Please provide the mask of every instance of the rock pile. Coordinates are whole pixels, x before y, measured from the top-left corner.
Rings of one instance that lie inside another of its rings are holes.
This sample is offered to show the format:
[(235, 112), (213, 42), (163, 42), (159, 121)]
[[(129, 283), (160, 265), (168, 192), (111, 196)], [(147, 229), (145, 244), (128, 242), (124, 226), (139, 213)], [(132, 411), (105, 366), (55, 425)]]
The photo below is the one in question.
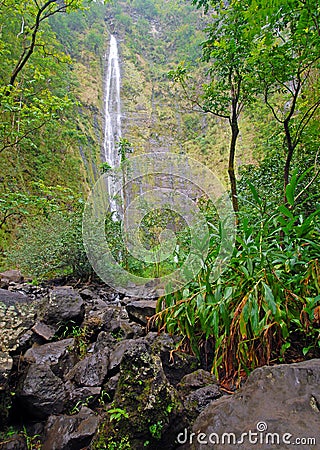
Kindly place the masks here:
[[(266, 367), (255, 370), (241, 389), (233, 395), (225, 395), (213, 375), (201, 368), (196, 358), (177, 349), (178, 338), (145, 329), (146, 321), (155, 311), (156, 302), (121, 297), (105, 287), (88, 287), (77, 289), (71, 287), (39, 288), (19, 281), (3, 281), (4, 288), (0, 290), (0, 450), (23, 450), (31, 447), (44, 450), (161, 449), (229, 449), (255, 448), (253, 443), (246, 440), (258, 437), (260, 443), (255, 447), (263, 450), (271, 447), (267, 439), (275, 439), (273, 448), (286, 449), (299, 448), (292, 439), (315, 439), (304, 446), (309, 449), (320, 448), (320, 359), (297, 364)], [(287, 438), (290, 433), (290, 444), (282, 440)]]
[[(106, 289), (59, 287), (51, 289), (38, 288), (21, 283), (6, 289), (0, 289), (0, 352), (0, 410), (2, 429), (14, 422), (17, 428), (23, 424), (30, 440), (34, 435), (43, 449), (57, 450), (119, 448), (147, 449), (174, 448), (176, 436), (210, 401), (222, 395), (214, 377), (200, 368), (198, 360), (193, 356), (180, 352), (176, 349), (178, 340), (168, 335), (146, 330), (147, 318), (155, 313), (156, 301), (141, 302), (137, 299), (121, 298)], [(21, 449), (25, 443), (21, 432), (5, 438), (0, 445), (0, 450)]]

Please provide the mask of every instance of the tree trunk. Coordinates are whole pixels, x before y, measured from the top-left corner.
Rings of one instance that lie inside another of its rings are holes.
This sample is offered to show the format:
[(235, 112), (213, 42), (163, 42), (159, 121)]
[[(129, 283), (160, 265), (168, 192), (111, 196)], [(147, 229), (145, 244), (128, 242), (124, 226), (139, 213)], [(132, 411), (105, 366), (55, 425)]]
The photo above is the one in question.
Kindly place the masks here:
[(284, 127), (286, 139), (287, 147), (287, 153), (286, 160), (284, 168), (284, 202), (286, 206), (288, 204), (286, 192), (286, 187), (289, 183), (289, 179), (291, 162), (293, 157), (294, 149), (294, 144), (293, 146), (289, 125), (289, 120), (285, 120), (284, 123)]
[(228, 171), (231, 188), (231, 192), (233, 208), (236, 215), (239, 211), (238, 199), (237, 194), (237, 189), (235, 171), (235, 163), (234, 165), (235, 160), (236, 144), (239, 133), (238, 120), (236, 112), (236, 108), (237, 100), (233, 100), (232, 111), (232, 116), (230, 121), (231, 131), (231, 138), (229, 154), (229, 158)]

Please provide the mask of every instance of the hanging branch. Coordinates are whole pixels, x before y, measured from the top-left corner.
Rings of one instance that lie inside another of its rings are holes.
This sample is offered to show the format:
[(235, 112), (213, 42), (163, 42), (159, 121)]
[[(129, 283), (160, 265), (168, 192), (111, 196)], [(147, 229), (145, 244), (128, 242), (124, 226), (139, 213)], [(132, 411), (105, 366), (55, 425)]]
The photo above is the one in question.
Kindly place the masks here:
[(48, 120), (46, 120), (39, 125), (28, 130), (22, 135), (13, 142), (8, 144), (3, 145), (0, 149), (0, 153), (9, 148), (13, 148), (14, 147), (24, 139), (35, 131), (40, 129), (50, 121)]
[[(36, 41), (40, 26), (43, 21), (56, 14), (62, 12), (66, 12), (67, 8), (74, 4), (74, 0), (59, 5), (56, 0), (48, 0), (40, 7), (37, 1), (35, 1), (36, 6), (37, 4), (38, 11), (35, 18), (35, 23), (29, 29), (29, 31), (23, 31), (25, 26), (24, 19), (22, 19), (22, 27), (19, 35), (24, 34), (24, 41), (26, 40), (29, 32), (32, 32), (30, 38), (30, 43), (28, 46), (24, 43), (22, 52), (11, 74), (8, 88), (6, 92), (6, 96), (10, 94), (19, 74), (27, 63), (34, 51), (36, 46)], [(54, 4), (57, 7), (53, 7)]]
[(300, 198), (303, 193), (307, 191), (310, 186), (311, 186), (318, 177), (320, 173), (320, 165), (317, 169), (318, 163), (318, 158), (320, 147), (319, 148), (317, 151), (314, 164), (315, 172), (314, 170), (314, 175), (312, 178), (302, 190), (295, 196), (294, 200), (295, 202)]

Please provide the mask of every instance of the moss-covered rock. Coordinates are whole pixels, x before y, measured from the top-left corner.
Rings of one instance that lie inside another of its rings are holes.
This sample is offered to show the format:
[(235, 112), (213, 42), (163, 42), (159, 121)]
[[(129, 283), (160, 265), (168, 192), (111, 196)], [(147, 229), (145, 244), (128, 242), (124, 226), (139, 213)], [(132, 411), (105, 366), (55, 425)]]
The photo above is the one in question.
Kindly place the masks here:
[(12, 292), (2, 289), (0, 289), (0, 351), (7, 352), (12, 352), (17, 350), (21, 345), (25, 335), (35, 323), (36, 304), (30, 301), (28, 297), (18, 293)]
[[(103, 423), (92, 445), (92, 449), (112, 448), (111, 444), (118, 443), (118, 448), (151, 449), (156, 449), (162, 447), (168, 449), (172, 448), (176, 435), (183, 424), (182, 417), (182, 407), (176, 391), (169, 383), (164, 373), (160, 357), (152, 352), (151, 348), (147, 342), (141, 341), (126, 351), (121, 363), (120, 376), (112, 407), (107, 414)], [(128, 442), (131, 447), (124, 447)]]

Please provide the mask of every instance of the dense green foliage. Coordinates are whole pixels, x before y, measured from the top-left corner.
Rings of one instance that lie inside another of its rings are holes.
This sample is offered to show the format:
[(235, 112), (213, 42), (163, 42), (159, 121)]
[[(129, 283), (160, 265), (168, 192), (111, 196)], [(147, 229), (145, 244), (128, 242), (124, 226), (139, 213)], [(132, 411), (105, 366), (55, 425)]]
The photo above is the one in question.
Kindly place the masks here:
[[(0, 164), (1, 179), (0, 192), (0, 265), (9, 266), (9, 261), (3, 257), (11, 251), (13, 240), (17, 246), (9, 260), (18, 254), (20, 258), (14, 260), (15, 265), (19, 264), (28, 274), (40, 276), (38, 272), (52, 260), (42, 260), (43, 266), (35, 255), (35, 260), (28, 265), (31, 255), (43, 249), (43, 241), (38, 249), (29, 234), (21, 231), (25, 229), (31, 231), (36, 225), (41, 230), (45, 230), (51, 214), (58, 213), (63, 216), (62, 221), (72, 222), (72, 216), (78, 209), (78, 198), (87, 191), (87, 182), (93, 180), (92, 169), (100, 152), (99, 134), (93, 128), (94, 111), (80, 92), (86, 91), (90, 70), (101, 71), (101, 61), (97, 61), (92, 69), (85, 62), (95, 57), (93, 41), (95, 36), (93, 21), (99, 28), (99, 39), (103, 40), (103, 5), (94, 3), (89, 7), (81, 1), (71, 0), (61, 4), (54, 1), (25, 3), (20, 1), (0, 2), (0, 51), (1, 57), (0, 80)], [(94, 92), (89, 100), (93, 103), (99, 101), (98, 94)], [(54, 267), (43, 271), (42, 276), (55, 273)], [(53, 242), (54, 236), (48, 235), (48, 243)], [(74, 244), (70, 235), (69, 247)], [(81, 232), (77, 238), (81, 242)], [(72, 47), (79, 52), (72, 52)]]
[(314, 1), (279, 1), (258, 6), (255, 1), (237, 2), (193, 1), (199, 7), (203, 6), (213, 21), (207, 28), (207, 40), (202, 44), (204, 61), (210, 64), (207, 72), (211, 80), (202, 84), (202, 91), (196, 90), (187, 66), (181, 64), (170, 73), (175, 82), (180, 82), (186, 98), (204, 110), (229, 121), (231, 128), (229, 167), (232, 173), (237, 141), (242, 125), (240, 112), (257, 122), (259, 129), (254, 138), (254, 144), (263, 159), (260, 164), (242, 167), (241, 178), (237, 183), (230, 175), (232, 194), (238, 201), (233, 203), (238, 216), (238, 231), (235, 251), (228, 268), (215, 283), (211, 283), (209, 276), (216, 253), (213, 245), (204, 269), (197, 279), (182, 291), (159, 300), (157, 319), (170, 331), (183, 333), (183, 341), (200, 355), (209, 342), (212, 347), (213, 369), (216, 374), (227, 379), (262, 364), (301, 358), (319, 354), (320, 341), (319, 328), (320, 281), (319, 262), (319, 217), (320, 213), (318, 143), (320, 94), (318, 78), (320, 41), (319, 26), (319, 8)]
[(193, 350), (200, 355), (201, 349), (205, 341), (211, 341), (214, 350), (213, 369), (218, 376), (231, 377), (243, 369), (247, 372), (259, 365), (269, 363), (279, 359), (297, 338), (301, 347), (295, 349), (294, 356), (301, 356), (319, 347), (319, 310), (320, 290), (319, 281), (320, 269), (318, 259), (320, 249), (319, 242), (320, 209), (316, 209), (307, 219), (282, 205), (276, 211), (261, 200), (251, 184), (252, 192), (251, 205), (241, 211), (235, 252), (227, 269), (214, 285), (209, 282), (211, 266), (216, 256), (216, 247), (212, 246), (206, 266), (193, 283), (182, 291), (159, 300), (157, 318), (171, 332), (180, 332), (184, 337), (183, 343), (190, 343)]

